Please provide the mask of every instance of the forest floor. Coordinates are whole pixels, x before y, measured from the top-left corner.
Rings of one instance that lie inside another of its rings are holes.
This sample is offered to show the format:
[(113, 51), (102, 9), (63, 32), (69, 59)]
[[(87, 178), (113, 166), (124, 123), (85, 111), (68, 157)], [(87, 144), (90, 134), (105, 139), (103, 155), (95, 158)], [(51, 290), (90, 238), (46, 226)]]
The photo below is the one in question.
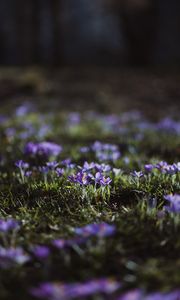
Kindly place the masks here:
[(180, 245), (179, 233), (180, 225), (180, 122), (179, 114), (180, 98), (179, 75), (174, 73), (170, 75), (162, 71), (122, 70), (102, 68), (73, 70), (69, 68), (59, 71), (33, 68), (29, 69), (10, 69), (0, 70), (0, 97), (1, 101), (0, 124), (0, 262), (0, 298), (14, 300), (36, 299), (59, 300), (82, 299), (105, 300), (180, 300), (180, 261), (179, 257)]

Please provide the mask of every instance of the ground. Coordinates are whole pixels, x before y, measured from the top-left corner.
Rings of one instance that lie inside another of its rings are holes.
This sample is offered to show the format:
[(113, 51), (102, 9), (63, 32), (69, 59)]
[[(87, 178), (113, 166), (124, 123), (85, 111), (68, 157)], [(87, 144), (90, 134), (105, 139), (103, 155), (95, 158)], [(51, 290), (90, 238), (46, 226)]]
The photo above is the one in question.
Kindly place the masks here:
[[(58, 292), (41, 294), (41, 299), (73, 299), (76, 291), (71, 292), (70, 283), (86, 283), (92, 292), (91, 280), (106, 279), (106, 288), (100, 284), (100, 288), (90, 296), (90, 299), (122, 299), (123, 294), (134, 289), (141, 291), (145, 295), (134, 299), (145, 299), (154, 292), (160, 293), (163, 300), (163, 294), (179, 289), (180, 265), (179, 253), (180, 247), (179, 233), (180, 225), (179, 193), (180, 189), (179, 178), (180, 139), (179, 104), (180, 91), (178, 87), (179, 75), (175, 72), (134, 70), (86, 69), (73, 70), (69, 68), (60, 71), (31, 68), (27, 70), (19, 69), (3, 69), (0, 74), (0, 94), (2, 106), (0, 122), (1, 143), (0, 148), (0, 239), (0, 257), (1, 299), (34, 299), (39, 295), (37, 289), (43, 282), (58, 283)], [(111, 294), (108, 288), (109, 279), (115, 286)], [(91, 224), (89, 228), (81, 229), (88, 224)], [(63, 292), (59, 283), (63, 283), (64, 288)], [(69, 294), (61, 294), (67, 289)], [(77, 294), (77, 299), (83, 299)]]

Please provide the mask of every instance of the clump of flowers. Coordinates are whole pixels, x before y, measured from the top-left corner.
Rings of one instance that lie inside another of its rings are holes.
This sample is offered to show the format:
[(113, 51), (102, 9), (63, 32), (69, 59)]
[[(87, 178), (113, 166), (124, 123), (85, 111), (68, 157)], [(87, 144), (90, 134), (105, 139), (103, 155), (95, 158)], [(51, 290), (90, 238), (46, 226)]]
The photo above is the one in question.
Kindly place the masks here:
[(16, 230), (16, 231), (20, 229), (20, 222), (14, 219), (8, 219), (6, 220), (0, 219), (0, 232), (7, 233), (10, 231)]
[(117, 145), (111, 144), (105, 144), (98, 141), (97, 141), (92, 145), (92, 149), (95, 153), (96, 157), (99, 161), (113, 161), (113, 162), (118, 160), (121, 156), (121, 154), (119, 150)]
[(32, 172), (27, 170), (29, 167), (29, 163), (23, 161), (23, 160), (19, 160), (15, 162), (15, 166), (19, 169), (20, 173), (20, 182), (23, 183), (25, 182), (25, 178), (30, 176), (32, 173)]
[(179, 194), (175, 194), (173, 195), (168, 195), (164, 196), (165, 200), (167, 200), (169, 203), (169, 205), (164, 207), (166, 211), (173, 213), (180, 213), (180, 196)]
[(74, 237), (76, 238), (66, 239), (57, 239), (52, 241), (52, 245), (56, 248), (60, 250), (62, 249), (69, 248), (74, 247), (72, 246), (80, 245), (86, 242), (87, 240), (87, 238), (79, 237)]
[(110, 279), (102, 278), (104, 279), (95, 279), (88, 281), (84, 283), (72, 283), (68, 284), (60, 283), (52, 283), (48, 282), (46, 283), (42, 283), (39, 287), (31, 289), (30, 293), (34, 296), (41, 299), (56, 300), (60, 299), (67, 300), (78, 298), (78, 299), (94, 295), (100, 293), (109, 295), (113, 293), (118, 289), (119, 289), (121, 285), (117, 281)]
[(75, 228), (74, 232), (78, 235), (82, 236), (83, 237), (87, 237), (94, 236), (101, 237), (101, 238), (113, 235), (116, 231), (116, 227), (114, 225), (110, 225), (104, 222), (100, 223), (95, 223), (89, 224), (83, 227), (77, 228)]
[(173, 291), (168, 293), (164, 293), (158, 292), (152, 293), (145, 295), (145, 293), (140, 289), (134, 289), (136, 290), (129, 291), (120, 296), (117, 300), (179, 300), (180, 298), (180, 291), (178, 290)]
[(30, 260), (30, 256), (24, 252), (22, 248), (18, 247), (19, 248), (6, 248), (0, 247), (0, 268), (7, 269), (12, 267), (13, 266), (23, 265), (29, 261)]
[(180, 172), (180, 162), (172, 164), (172, 165), (167, 163), (166, 161), (160, 161), (159, 163), (155, 164), (147, 164), (144, 166), (146, 173), (150, 173), (154, 171), (153, 170), (157, 169), (160, 173), (165, 174), (172, 175), (176, 174)]
[(81, 167), (77, 167), (81, 170), (75, 174), (73, 174), (69, 176), (69, 180), (74, 183), (77, 183), (83, 186), (92, 185), (104, 187), (110, 185), (110, 184), (112, 181), (110, 177), (108, 177), (105, 175), (106, 173), (111, 171), (111, 167), (109, 165), (103, 164), (99, 164), (92, 162), (91, 163), (85, 162), (83, 166)]
[(48, 157), (53, 156), (57, 156), (62, 152), (62, 148), (61, 146), (51, 142), (42, 142), (38, 143), (30, 142), (26, 144), (24, 151), (25, 154), (31, 156), (40, 156), (48, 158)]
[(33, 246), (31, 250), (34, 256), (38, 259), (43, 260), (47, 258), (50, 254), (50, 249), (46, 246), (40, 245), (36, 245), (34, 246)]
[(14, 219), (10, 218), (11, 219), (3, 220), (5, 219), (0, 219), (0, 235), (1, 235), (4, 246), (8, 246), (9, 244), (11, 245), (15, 243), (16, 235), (19, 230), (21, 226), (20, 227), (20, 222)]

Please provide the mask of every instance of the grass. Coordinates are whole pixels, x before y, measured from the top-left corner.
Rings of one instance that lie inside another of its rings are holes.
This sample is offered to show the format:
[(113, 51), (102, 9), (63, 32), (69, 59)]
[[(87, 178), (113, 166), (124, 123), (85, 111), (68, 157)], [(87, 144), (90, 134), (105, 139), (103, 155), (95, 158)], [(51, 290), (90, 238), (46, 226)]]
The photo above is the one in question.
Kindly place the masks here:
[[(42, 282), (81, 282), (95, 278), (108, 277), (113, 277), (122, 284), (122, 288), (109, 298), (101, 295), (95, 295), (91, 299), (115, 299), (124, 291), (136, 288), (143, 288), (146, 292), (159, 291), (166, 292), (179, 288), (180, 264), (179, 254), (180, 248), (179, 232), (180, 228), (180, 215), (172, 213), (165, 212), (164, 207), (167, 203), (163, 196), (169, 194), (178, 194), (180, 190), (180, 180), (179, 173), (173, 174), (164, 173), (156, 169), (148, 175), (144, 170), (144, 164), (156, 164), (163, 160), (169, 164), (178, 163), (180, 156), (180, 135), (172, 126), (161, 128), (151, 124), (135, 113), (127, 115), (123, 114), (119, 116), (119, 131), (115, 120), (115, 125), (105, 116), (97, 114), (93, 115), (87, 113), (73, 115), (56, 111), (39, 113), (38, 109), (29, 107), (25, 113), (13, 112), (13, 118), (6, 117), (1, 123), (0, 131), (1, 139), (0, 151), (1, 155), (0, 174), (0, 219), (12, 218), (21, 221), (21, 227), (14, 237), (12, 231), (6, 235), (6, 245), (1, 231), (0, 244), (7, 248), (11, 246), (22, 247), (32, 258), (24, 265), (13, 264), (7, 268), (0, 267), (0, 277), (1, 299), (33, 299), (28, 290)], [(116, 144), (122, 155), (116, 160), (108, 159), (103, 162), (119, 170), (116, 174), (112, 169), (108, 174), (113, 181), (104, 188), (92, 185), (82, 186), (68, 180), (68, 175), (78, 173), (78, 166), (82, 166), (85, 161), (102, 163), (98, 158), (96, 152), (90, 151), (81, 153), (80, 148), (84, 146), (89, 147), (97, 140), (105, 143)], [(59, 250), (52, 247), (52, 241), (59, 238), (68, 239), (74, 237), (74, 228), (81, 227), (94, 222), (105, 222), (116, 225), (116, 234), (105, 238), (92, 237), (85, 244)], [(29, 142), (51, 141), (63, 146), (63, 151), (56, 157), (45, 157), (41, 155), (27, 155), (24, 151), (24, 147)], [(46, 176), (39, 171), (38, 167), (45, 165), (47, 160), (60, 162), (67, 158), (71, 158), (75, 166), (61, 177), (56, 176), (55, 171), (49, 171)], [(32, 245), (47, 245), (52, 252), (46, 260), (42, 260), (32, 255)], [(22, 176), (14, 163), (21, 159), (29, 163), (32, 173), (30, 177)], [(132, 175), (133, 170), (143, 171), (143, 176), (139, 178)], [(141, 126), (142, 121), (147, 123), (145, 127)]]

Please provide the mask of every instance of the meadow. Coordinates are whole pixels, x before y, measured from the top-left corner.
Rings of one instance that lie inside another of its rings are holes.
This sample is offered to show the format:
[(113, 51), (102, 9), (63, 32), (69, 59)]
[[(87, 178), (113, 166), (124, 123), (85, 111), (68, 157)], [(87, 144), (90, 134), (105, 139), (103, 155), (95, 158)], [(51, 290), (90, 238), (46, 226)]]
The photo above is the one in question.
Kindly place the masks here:
[(140, 111), (132, 110), (116, 114), (100, 113), (95, 111), (73, 112), (64, 112), (59, 109), (44, 111), (34, 104), (26, 102), (13, 108), (10, 115), (6, 109), (0, 116), (0, 134), (1, 138), (0, 151), (0, 299), (25, 300), (35, 299), (56, 300), (86, 299), (101, 300), (180, 300), (180, 240), (179, 236), (180, 220), (180, 120), (168, 116), (154, 120), (145, 117)]

